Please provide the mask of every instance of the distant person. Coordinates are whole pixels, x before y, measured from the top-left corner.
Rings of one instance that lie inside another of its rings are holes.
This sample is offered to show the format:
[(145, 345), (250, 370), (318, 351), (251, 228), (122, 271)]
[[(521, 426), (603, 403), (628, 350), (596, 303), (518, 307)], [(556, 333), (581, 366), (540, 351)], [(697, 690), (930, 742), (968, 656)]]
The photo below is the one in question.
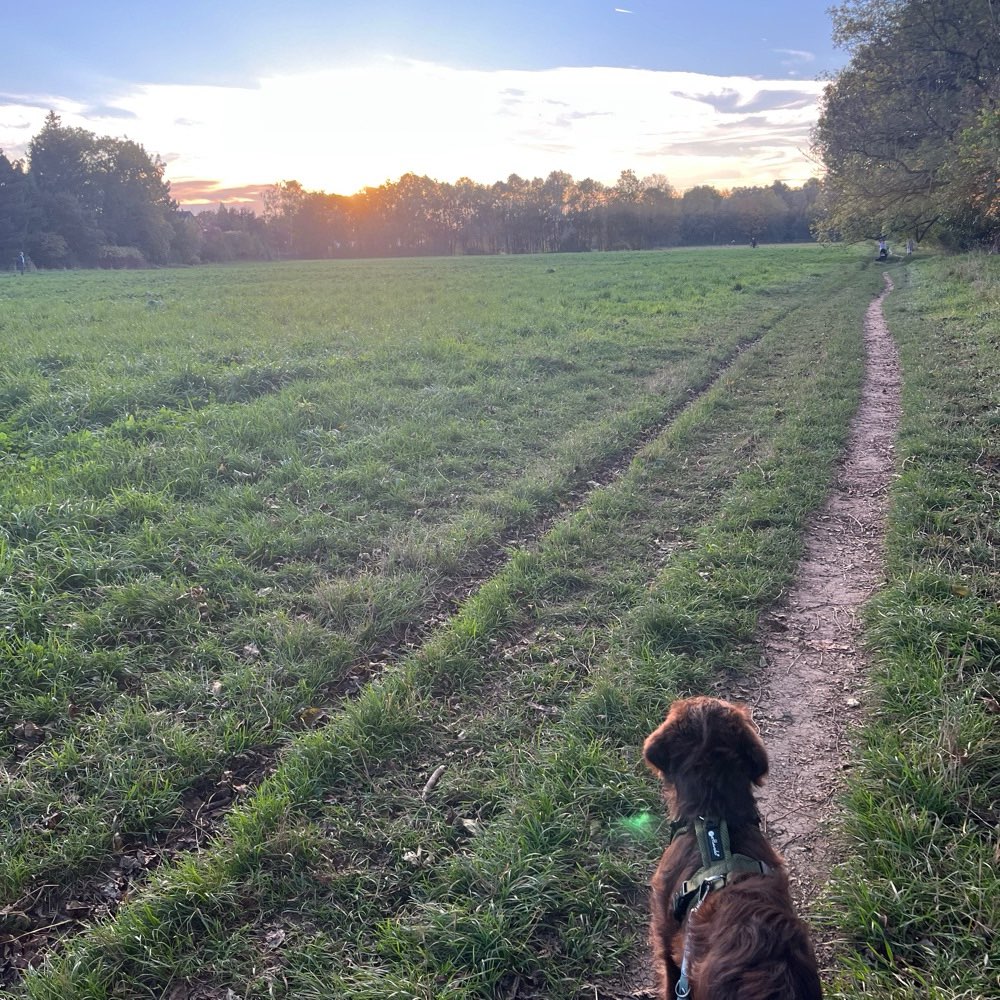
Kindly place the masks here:
[(911, 255), (914, 251), (914, 242), (912, 238), (906, 240), (906, 252), (907, 256)]
[(16, 268), (19, 276), (25, 274), (26, 264), (26, 260), (24, 252), (22, 251), (17, 255), (16, 262)]
[(886, 239), (883, 237), (879, 237), (878, 244), (879, 251), (878, 258), (880, 260), (886, 260), (888, 256), (888, 248)]
[(751, 247), (751, 248), (756, 249), (757, 245), (757, 237), (752, 235), (750, 243)]

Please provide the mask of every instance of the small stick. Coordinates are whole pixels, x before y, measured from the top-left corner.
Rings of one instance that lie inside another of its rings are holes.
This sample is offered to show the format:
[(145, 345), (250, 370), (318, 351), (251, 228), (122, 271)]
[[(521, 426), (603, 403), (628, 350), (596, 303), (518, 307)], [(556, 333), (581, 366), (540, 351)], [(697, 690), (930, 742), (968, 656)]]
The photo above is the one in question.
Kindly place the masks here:
[(446, 765), (441, 763), (434, 771), (426, 783), (421, 794), (421, 799), (426, 802), (430, 794), (446, 769)]

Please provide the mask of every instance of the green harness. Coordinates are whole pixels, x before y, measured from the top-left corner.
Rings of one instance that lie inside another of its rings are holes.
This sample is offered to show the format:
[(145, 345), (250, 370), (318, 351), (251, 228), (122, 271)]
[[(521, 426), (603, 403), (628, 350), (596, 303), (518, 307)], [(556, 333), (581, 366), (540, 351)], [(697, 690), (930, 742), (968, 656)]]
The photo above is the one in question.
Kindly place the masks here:
[[(771, 867), (765, 863), (745, 855), (731, 853), (728, 821), (698, 816), (694, 823), (696, 837), (703, 864), (674, 896), (674, 917), (681, 922), (695, 901), (726, 885), (730, 876), (739, 873), (767, 874), (771, 872)], [(680, 820), (672, 824), (671, 839), (690, 830), (688, 821)]]
[[(770, 865), (745, 855), (732, 853), (727, 821), (699, 816), (694, 823), (696, 837), (703, 865), (684, 883), (673, 899), (674, 918), (681, 923), (691, 911), (696, 910), (712, 891), (725, 887), (731, 876), (739, 873), (768, 874), (773, 870)], [(679, 981), (676, 987), (676, 1000), (684, 1000), (690, 995), (690, 984), (688, 979), (689, 947), (692, 939), (690, 934), (686, 937)], [(687, 820), (678, 820), (671, 824), (671, 843), (677, 835), (688, 832), (690, 826)]]

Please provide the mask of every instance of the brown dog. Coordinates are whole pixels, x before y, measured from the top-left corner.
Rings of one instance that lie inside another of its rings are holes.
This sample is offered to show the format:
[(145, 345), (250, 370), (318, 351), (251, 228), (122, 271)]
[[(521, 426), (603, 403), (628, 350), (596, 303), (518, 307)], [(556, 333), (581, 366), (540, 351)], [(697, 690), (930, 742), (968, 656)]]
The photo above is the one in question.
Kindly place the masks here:
[(818, 1000), (822, 995), (816, 962), (805, 925), (794, 914), (782, 860), (762, 835), (752, 787), (761, 784), (768, 770), (767, 756), (746, 709), (717, 699), (700, 697), (674, 702), (663, 724), (645, 740), (644, 755), (650, 767), (661, 775), (675, 830), (653, 876), (651, 938), (664, 1000), (687, 996), (692, 1000)]

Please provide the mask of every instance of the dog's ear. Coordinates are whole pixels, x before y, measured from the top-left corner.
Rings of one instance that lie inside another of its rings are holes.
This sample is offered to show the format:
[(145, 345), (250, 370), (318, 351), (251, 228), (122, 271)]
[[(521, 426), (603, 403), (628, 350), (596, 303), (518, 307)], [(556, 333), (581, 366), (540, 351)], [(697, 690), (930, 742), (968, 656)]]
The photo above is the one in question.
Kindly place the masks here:
[(699, 697), (674, 702), (665, 720), (645, 741), (643, 752), (647, 764), (671, 783), (690, 755), (710, 750), (717, 760), (725, 759), (742, 771), (752, 783), (760, 785), (768, 772), (768, 760), (766, 750), (756, 731), (749, 711), (744, 707), (713, 698)]
[(737, 747), (740, 758), (745, 763), (749, 779), (756, 785), (761, 785), (769, 769), (768, 757), (762, 741), (756, 731), (749, 710), (741, 706), (731, 705), (740, 717), (737, 739)]
[(669, 776), (671, 772), (671, 762), (675, 740), (676, 727), (672, 725), (669, 718), (662, 724), (644, 741), (643, 754), (648, 766), (653, 770), (661, 772), (665, 776)]
[(643, 750), (644, 758), (651, 769), (659, 772), (670, 781), (684, 753), (697, 743), (697, 738), (692, 732), (693, 707), (696, 703), (695, 699), (676, 701), (672, 704), (664, 722), (646, 739)]

